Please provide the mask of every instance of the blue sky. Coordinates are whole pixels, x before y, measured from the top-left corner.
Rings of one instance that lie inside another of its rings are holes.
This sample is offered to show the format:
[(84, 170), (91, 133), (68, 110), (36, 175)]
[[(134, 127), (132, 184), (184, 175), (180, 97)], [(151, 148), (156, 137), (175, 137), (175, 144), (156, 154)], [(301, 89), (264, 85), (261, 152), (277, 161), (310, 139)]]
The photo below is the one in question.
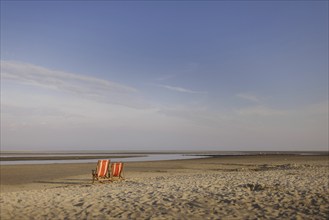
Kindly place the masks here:
[(175, 150), (328, 150), (328, 1), (323, 1), (162, 1), (158, 2), (140, 1), (108, 1), (45, 1), (1, 1), (1, 150), (8, 150)]

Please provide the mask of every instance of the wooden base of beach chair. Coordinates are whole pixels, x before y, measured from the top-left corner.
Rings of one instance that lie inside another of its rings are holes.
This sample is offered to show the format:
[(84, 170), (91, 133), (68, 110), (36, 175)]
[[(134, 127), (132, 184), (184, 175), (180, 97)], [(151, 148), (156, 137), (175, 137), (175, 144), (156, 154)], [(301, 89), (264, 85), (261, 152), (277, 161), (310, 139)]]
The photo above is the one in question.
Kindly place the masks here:
[(111, 182), (112, 181), (110, 177), (102, 178), (97, 177), (97, 175), (92, 174), (92, 183), (94, 184), (95, 181), (97, 181), (101, 183), (107, 182)]
[(92, 183), (96, 182), (94, 181), (98, 179), (97, 177), (96, 170), (92, 170)]
[(110, 180), (111, 182), (116, 181), (122, 181), (126, 180), (122, 177), (114, 177), (110, 178)]

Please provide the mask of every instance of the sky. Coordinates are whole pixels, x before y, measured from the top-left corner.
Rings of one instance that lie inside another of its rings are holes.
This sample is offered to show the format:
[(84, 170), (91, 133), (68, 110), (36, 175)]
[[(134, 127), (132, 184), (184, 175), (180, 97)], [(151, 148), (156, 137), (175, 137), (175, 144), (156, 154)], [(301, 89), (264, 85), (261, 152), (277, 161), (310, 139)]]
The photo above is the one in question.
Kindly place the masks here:
[(271, 151), (297, 150), (308, 151), (328, 151), (328, 1), (108, 1), (1, 1), (1, 150), (201, 150), (246, 151), (250, 150)]

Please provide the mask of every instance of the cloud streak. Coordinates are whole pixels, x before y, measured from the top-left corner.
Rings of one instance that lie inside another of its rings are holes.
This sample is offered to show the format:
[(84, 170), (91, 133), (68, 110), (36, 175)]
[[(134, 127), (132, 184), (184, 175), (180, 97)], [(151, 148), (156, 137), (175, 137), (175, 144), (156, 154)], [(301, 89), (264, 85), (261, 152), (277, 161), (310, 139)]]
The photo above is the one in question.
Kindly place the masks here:
[(237, 97), (245, 100), (253, 102), (258, 103), (261, 101), (260, 98), (257, 97), (257, 96), (245, 93), (240, 93), (236, 95)]
[(132, 87), (113, 82), (108, 80), (61, 71), (53, 70), (32, 64), (12, 61), (1, 61), (1, 79), (5, 81), (8, 80), (16, 83), (30, 85), (40, 88), (44, 88), (77, 95), (96, 101), (100, 101), (115, 104), (119, 104), (131, 107), (143, 108), (145, 104), (138, 95), (139, 91)]
[(158, 86), (172, 91), (184, 93), (195, 94), (207, 94), (207, 92), (205, 91), (196, 91), (180, 87), (167, 85), (156, 85)]
[(136, 89), (107, 80), (86, 76), (60, 71), (52, 70), (46, 68), (31, 64), (11, 61), (1, 61), (1, 70), (3, 79), (8, 79), (27, 83), (31, 83), (51, 86), (69, 90), (75, 91), (80, 87), (88, 85), (93, 88), (99, 90), (105, 90), (109, 91), (122, 93), (137, 92)]
[(236, 110), (236, 113), (241, 116), (269, 116), (286, 115), (289, 113), (286, 111), (273, 109), (265, 106), (259, 105), (260, 106), (248, 107), (242, 108), (238, 110)]

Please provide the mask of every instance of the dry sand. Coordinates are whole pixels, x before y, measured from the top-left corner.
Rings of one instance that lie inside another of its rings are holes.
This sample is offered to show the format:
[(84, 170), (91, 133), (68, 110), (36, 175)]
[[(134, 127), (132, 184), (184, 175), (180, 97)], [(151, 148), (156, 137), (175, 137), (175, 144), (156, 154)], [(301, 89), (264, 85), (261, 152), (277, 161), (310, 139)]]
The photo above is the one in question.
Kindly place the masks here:
[(1, 220), (8, 219), (329, 219), (329, 162), (327, 156), (278, 156), (239, 156), (175, 161), (135, 162), (125, 163), (125, 180), (112, 183), (101, 183), (91, 184), (91, 169), (95, 168), (95, 164), (70, 164), (1, 166), (1, 192), (0, 196)]

